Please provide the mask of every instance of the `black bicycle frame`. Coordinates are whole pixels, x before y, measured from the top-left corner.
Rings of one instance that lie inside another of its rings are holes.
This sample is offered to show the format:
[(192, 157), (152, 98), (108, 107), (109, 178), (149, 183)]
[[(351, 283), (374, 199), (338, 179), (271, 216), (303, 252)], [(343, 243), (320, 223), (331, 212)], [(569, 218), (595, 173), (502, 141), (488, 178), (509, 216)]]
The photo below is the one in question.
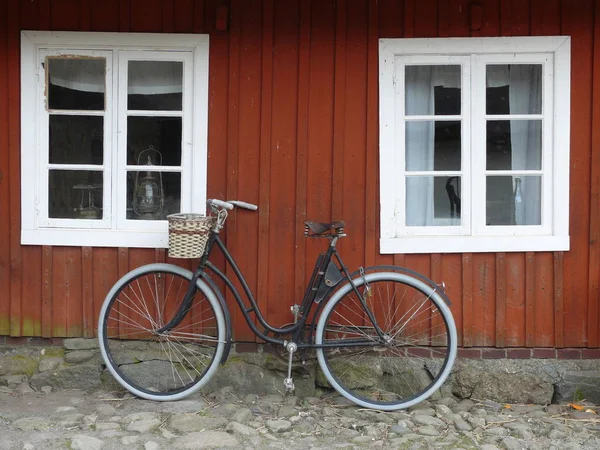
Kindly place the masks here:
[[(278, 335), (289, 335), (299, 348), (316, 348), (354, 346), (360, 345), (373, 346), (373, 342), (357, 342), (349, 341), (317, 345), (309, 341), (302, 341), (302, 335), (313, 304), (318, 304), (329, 297), (342, 280), (348, 280), (352, 285), (354, 291), (360, 300), (369, 318), (375, 326), (380, 339), (383, 335), (373, 315), (362, 296), (353, 282), (352, 278), (335, 247), (338, 237), (333, 237), (327, 251), (319, 255), (312, 275), (304, 295), (300, 308), (301, 314), (293, 325), (282, 327), (275, 327), (269, 324), (261, 313), (256, 300), (246, 280), (234, 259), (225, 246), (217, 233), (211, 233), (207, 246), (207, 250), (201, 260), (193, 276), (179, 311), (175, 315), (172, 320), (157, 332), (167, 331), (178, 325), (183, 319), (191, 307), (196, 290), (196, 281), (202, 278), (203, 274), (208, 269), (224, 282), (226, 286), (232, 293), (249, 327), (261, 339), (272, 344), (283, 344), (287, 340), (269, 336), (268, 332)], [(247, 306), (239, 292), (231, 280), (207, 259), (215, 245), (220, 249), (234, 273), (241, 286), (244, 294), (251, 305)], [(259, 329), (252, 319), (250, 313), (254, 313), (258, 321), (264, 328), (264, 332)], [(339, 266), (333, 261), (334, 257)]]

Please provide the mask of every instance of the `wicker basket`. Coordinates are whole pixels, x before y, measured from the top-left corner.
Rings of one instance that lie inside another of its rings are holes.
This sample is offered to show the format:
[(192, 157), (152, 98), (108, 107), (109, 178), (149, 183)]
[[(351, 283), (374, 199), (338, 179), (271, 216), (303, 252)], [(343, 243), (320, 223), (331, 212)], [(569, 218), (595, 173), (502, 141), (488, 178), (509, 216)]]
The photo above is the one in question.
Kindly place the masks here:
[(209, 235), (210, 230), (215, 223), (216, 217), (208, 217), (201, 214), (185, 213), (167, 215), (169, 227), (169, 248), (168, 255), (172, 258), (199, 258), (203, 255)]

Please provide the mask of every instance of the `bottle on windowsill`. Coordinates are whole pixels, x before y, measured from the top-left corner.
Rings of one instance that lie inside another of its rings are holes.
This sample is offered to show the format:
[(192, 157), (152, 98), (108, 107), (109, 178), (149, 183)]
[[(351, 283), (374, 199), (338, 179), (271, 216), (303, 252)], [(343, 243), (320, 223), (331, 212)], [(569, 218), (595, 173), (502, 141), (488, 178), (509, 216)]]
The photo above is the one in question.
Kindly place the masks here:
[(525, 205), (523, 201), (523, 194), (521, 185), (522, 181), (520, 177), (515, 177), (515, 186), (513, 198), (515, 215), (515, 225), (525, 225)]

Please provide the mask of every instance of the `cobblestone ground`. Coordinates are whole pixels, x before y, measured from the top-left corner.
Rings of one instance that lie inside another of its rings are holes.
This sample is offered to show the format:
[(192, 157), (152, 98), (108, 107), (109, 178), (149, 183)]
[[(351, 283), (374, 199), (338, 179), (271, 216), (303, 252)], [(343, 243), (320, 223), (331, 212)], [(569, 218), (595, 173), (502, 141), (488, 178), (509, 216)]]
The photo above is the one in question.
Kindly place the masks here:
[(159, 403), (142, 400), (120, 392), (101, 392), (87, 393), (80, 391), (34, 392), (25, 383), (16, 389), (0, 388), (0, 449), (72, 449), (87, 450), (124, 448), (151, 450), (172, 448), (177, 449), (233, 448), (246, 449), (352, 449), (356, 448), (411, 449), (557, 449), (600, 449), (600, 423), (593, 407), (577, 410), (567, 406), (504, 405), (489, 401), (456, 400), (450, 397), (428, 402), (407, 411), (384, 413), (356, 407), (337, 397), (327, 399), (249, 395), (241, 398), (226, 388), (211, 397), (196, 395), (178, 402)]

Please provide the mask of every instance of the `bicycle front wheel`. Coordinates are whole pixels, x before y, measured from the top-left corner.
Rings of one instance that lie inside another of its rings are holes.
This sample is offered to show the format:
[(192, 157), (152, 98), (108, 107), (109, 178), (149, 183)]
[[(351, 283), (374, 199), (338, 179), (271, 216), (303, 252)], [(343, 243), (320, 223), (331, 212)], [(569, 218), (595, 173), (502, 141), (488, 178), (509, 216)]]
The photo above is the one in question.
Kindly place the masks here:
[(350, 283), (341, 287), (325, 306), (318, 322), (315, 339), (319, 364), (328, 384), (348, 399), (364, 407), (388, 411), (406, 408), (421, 402), (433, 394), (448, 377), (456, 357), (457, 337), (454, 321), (450, 310), (434, 284), (429, 284), (403, 273), (379, 272), (356, 278), (354, 282), (364, 302), (356, 294)]
[(100, 313), (98, 331), (100, 349), (107, 367), (118, 382), (136, 396), (152, 400), (168, 401), (180, 399), (196, 391), (208, 381), (217, 369), (224, 349), (226, 337), (225, 321), (220, 304), (214, 293), (204, 281), (198, 280), (197, 289), (191, 305), (182, 321), (168, 331), (158, 331), (168, 323), (180, 308), (192, 276), (192, 272), (170, 264), (150, 264), (131, 271), (118, 281), (108, 294)]

